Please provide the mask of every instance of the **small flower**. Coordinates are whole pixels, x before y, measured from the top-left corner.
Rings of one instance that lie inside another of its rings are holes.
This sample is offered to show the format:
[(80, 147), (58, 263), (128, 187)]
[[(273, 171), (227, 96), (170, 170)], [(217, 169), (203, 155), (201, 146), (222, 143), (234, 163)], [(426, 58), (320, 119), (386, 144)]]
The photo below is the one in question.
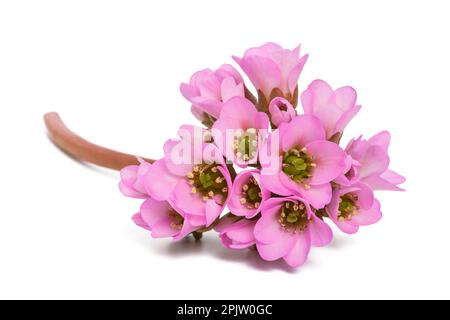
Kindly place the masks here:
[(196, 141), (192, 138), (190, 141), (182, 140), (168, 140), (164, 147), (165, 157), (155, 162), (151, 167), (145, 177), (145, 186), (148, 193), (153, 199), (160, 201), (168, 201), (176, 211), (184, 214), (184, 218), (193, 226), (209, 226), (217, 219), (227, 203), (229, 191), (231, 187), (231, 178), (221, 153), (213, 144)]
[(202, 227), (197, 225), (195, 226), (191, 224), (186, 214), (176, 210), (166, 201), (159, 201), (149, 198), (142, 204), (140, 211), (132, 217), (133, 221), (139, 226), (147, 230), (151, 231), (151, 236), (154, 238), (172, 237), (176, 242), (182, 239), (186, 236)]
[(269, 105), (269, 110), (272, 124), (278, 127), (283, 123), (289, 123), (296, 116), (296, 112), (291, 103), (287, 100), (281, 97), (277, 97), (272, 100)]
[(163, 237), (173, 237), (176, 241), (183, 238), (192, 232), (200, 228), (200, 226), (192, 226), (184, 217), (187, 215), (175, 211), (167, 201), (158, 201), (151, 198), (145, 189), (144, 183), (145, 177), (152, 165), (139, 158), (140, 164), (138, 165), (127, 166), (120, 171), (121, 179), (119, 187), (123, 194), (129, 197), (146, 199), (141, 207), (139, 212), (132, 217), (133, 221), (139, 226), (151, 232), (152, 237), (158, 238)]
[[(331, 199), (332, 192), (330, 182), (342, 174), (345, 166), (345, 152), (336, 144), (325, 140), (325, 132), (318, 118), (308, 115), (299, 115), (289, 123), (272, 132), (267, 142), (260, 150), (260, 161), (262, 166), (261, 175), (262, 185), (272, 192), (284, 196), (295, 195), (304, 198), (316, 209), (323, 208)], [(279, 143), (278, 150), (272, 150), (277, 142)]]
[(346, 147), (346, 151), (352, 158), (353, 164), (349, 170), (344, 174), (349, 175), (356, 175), (360, 181), (368, 185), (374, 190), (383, 190), (404, 191), (398, 185), (404, 182), (405, 178), (392, 170), (388, 169), (390, 160), (388, 154), (388, 149), (390, 142), (390, 134), (386, 131), (382, 131), (368, 140), (363, 139), (360, 137), (356, 139), (352, 139)]
[(183, 96), (192, 103), (192, 112), (200, 121), (209, 126), (219, 117), (221, 108), (224, 102), (235, 96), (244, 96), (244, 88), (243, 79), (235, 68), (230, 65), (225, 64), (215, 71), (208, 69), (203, 70), (196, 73), (191, 77), (189, 84), (185, 83), (181, 84), (180, 89)]
[(264, 98), (263, 108), (261, 110), (267, 109), (267, 105), (275, 96), (282, 96), (288, 100), (296, 107), (298, 91), (297, 84), (300, 75), (309, 55), (305, 55), (300, 58), (300, 46), (292, 50), (285, 49), (274, 43), (266, 43), (260, 47), (252, 48), (246, 51), (243, 58), (233, 57), (247, 75), (258, 91), (260, 99)]
[(260, 212), (260, 208), (266, 200), (270, 198), (270, 191), (262, 187), (260, 180), (260, 171), (255, 169), (256, 170), (251, 170), (243, 171), (236, 176), (232, 188), (228, 206), (232, 213), (237, 216), (243, 216), (249, 219), (253, 218)]
[(305, 114), (314, 115), (320, 119), (326, 131), (327, 140), (337, 133), (342, 134), (343, 130), (349, 122), (359, 111), (361, 106), (355, 104), (357, 96), (356, 92), (353, 88), (348, 86), (340, 88), (334, 91), (325, 81), (315, 79), (301, 95), (301, 101)]
[(242, 167), (246, 167), (248, 163), (256, 163), (258, 152), (258, 146), (261, 140), (265, 139), (269, 125), (268, 117), (266, 113), (257, 111), (256, 107), (248, 100), (242, 97), (233, 97), (225, 103), (221, 111), (219, 119), (215, 122), (212, 128), (212, 135), (216, 144), (223, 154), (231, 161)]
[(223, 218), (219, 224), (214, 228), (219, 234), (222, 243), (226, 248), (235, 249), (243, 249), (248, 248), (255, 245), (256, 241), (253, 233), (256, 221), (254, 220), (243, 219), (235, 216), (228, 216)]
[(290, 197), (286, 198), (273, 198), (265, 202), (261, 211), (261, 217), (255, 225), (254, 233), (257, 249), (261, 257), (265, 260), (271, 261), (283, 258), (291, 267), (297, 267), (303, 264), (306, 260), (311, 246), (319, 247), (327, 245), (332, 239), (332, 232), (329, 226), (319, 218), (315, 216), (306, 200), (298, 197)]
[(356, 233), (360, 226), (364, 226), (373, 224), (380, 220), (382, 216), (380, 209), (380, 203), (374, 198), (373, 191), (366, 185), (362, 183), (359, 183), (350, 187), (345, 187), (334, 190), (332, 199), (330, 203), (326, 208), (326, 211), (331, 220), (344, 232), (350, 234)]

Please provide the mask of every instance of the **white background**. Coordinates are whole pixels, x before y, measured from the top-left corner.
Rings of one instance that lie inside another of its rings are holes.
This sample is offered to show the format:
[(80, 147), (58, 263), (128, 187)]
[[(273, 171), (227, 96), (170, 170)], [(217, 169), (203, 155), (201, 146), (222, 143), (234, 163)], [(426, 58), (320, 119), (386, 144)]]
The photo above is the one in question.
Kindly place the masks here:
[[(445, 1), (312, 1), (305, 3), (298, 1), (89, 1), (0, 1), (0, 298), (246, 298), (250, 299), (351, 298), (450, 298), (449, 139), (450, 9)], [(57, 150), (47, 139), (41, 117), (47, 111), (57, 110), (72, 129), (90, 140), (124, 151), (150, 157), (161, 157), (164, 140), (175, 136), (178, 125), (196, 122), (178, 89), (180, 82), (187, 81), (193, 72), (206, 67), (214, 68), (225, 62), (232, 63), (231, 54), (241, 55), (247, 47), (260, 45), (272, 40), (292, 49), (299, 43), (311, 55), (299, 82), (300, 90), (317, 77), (327, 80), (334, 86), (353, 85), (363, 108), (345, 132), (344, 142), (361, 133), (367, 137), (385, 128), (392, 133), (391, 167), (407, 177), (405, 193), (379, 192), (384, 217), (380, 223), (363, 229), (353, 237), (337, 233), (330, 247), (313, 249), (308, 263), (298, 270), (291, 271), (281, 263), (262, 263), (253, 252), (228, 251), (222, 248), (214, 233), (209, 235), (199, 244), (189, 240), (175, 245), (168, 239), (154, 240), (129, 219), (139, 208), (139, 201), (125, 198), (118, 192), (118, 173), (77, 163)]]

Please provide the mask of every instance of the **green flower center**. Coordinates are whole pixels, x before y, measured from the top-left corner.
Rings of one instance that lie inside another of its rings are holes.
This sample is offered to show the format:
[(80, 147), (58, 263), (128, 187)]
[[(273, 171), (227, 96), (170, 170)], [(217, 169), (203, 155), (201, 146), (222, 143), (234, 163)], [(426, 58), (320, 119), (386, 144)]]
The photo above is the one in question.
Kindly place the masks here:
[(227, 183), (222, 173), (218, 170), (218, 166), (214, 163), (210, 164), (205, 163), (203, 164), (194, 166), (192, 171), (187, 174), (188, 181), (192, 188), (192, 193), (199, 193), (205, 201), (218, 195), (222, 196), (223, 201), (225, 199), (228, 193)]
[(282, 227), (286, 230), (293, 233), (306, 231), (310, 220), (307, 213), (306, 208), (304, 204), (300, 202), (285, 202), (282, 207), (280, 213), (279, 222)]
[(339, 205), (338, 214), (338, 221), (342, 221), (341, 222), (345, 220), (350, 221), (353, 217), (354, 216), (358, 214), (359, 206), (355, 203), (359, 200), (357, 195), (352, 193), (349, 193), (342, 196), (341, 197)]
[(282, 164), (282, 168), (283, 172), (287, 175), (293, 180), (298, 183), (302, 183), (306, 180), (312, 176), (313, 169), (316, 165), (313, 161), (312, 157), (306, 153), (306, 148), (301, 149), (293, 148), (284, 154)]
[(244, 133), (242, 130), (238, 130), (235, 132), (234, 139), (233, 149), (237, 158), (242, 161), (248, 161), (255, 158), (257, 154), (257, 147), (258, 143), (257, 136), (257, 130), (253, 128), (249, 128)]
[(241, 204), (246, 206), (249, 209), (254, 209), (259, 207), (261, 203), (262, 199), (262, 195), (261, 190), (256, 180), (252, 177), (251, 177), (247, 183), (242, 186), (242, 196), (240, 199)]

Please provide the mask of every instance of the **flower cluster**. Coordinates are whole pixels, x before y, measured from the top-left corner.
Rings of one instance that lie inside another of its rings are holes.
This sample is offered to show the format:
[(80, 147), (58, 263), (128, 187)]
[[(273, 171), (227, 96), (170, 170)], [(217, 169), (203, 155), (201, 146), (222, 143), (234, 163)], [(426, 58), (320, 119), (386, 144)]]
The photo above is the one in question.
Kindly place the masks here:
[[(181, 94), (192, 104), (191, 111), (205, 127), (182, 126), (178, 132), (179, 138), (167, 141), (164, 146), (165, 157), (151, 164), (141, 160), (139, 165), (126, 167), (121, 172), (120, 189), (126, 196), (145, 199), (139, 212), (132, 217), (136, 224), (150, 231), (153, 237), (172, 237), (177, 241), (193, 233), (197, 239), (205, 231), (216, 230), (225, 248), (236, 249), (255, 248), (264, 260), (284, 259), (288, 265), (295, 267), (302, 265), (306, 260), (311, 247), (320, 247), (329, 244), (334, 234), (328, 223), (333, 223), (344, 233), (353, 234), (362, 226), (373, 224), (381, 218), (380, 203), (374, 196), (374, 190), (403, 190), (398, 186), (406, 179), (389, 169), (388, 150), (391, 135), (385, 130), (368, 139), (358, 138), (350, 140), (344, 150), (339, 144), (345, 127), (361, 108), (357, 103), (357, 92), (350, 86), (334, 89), (323, 80), (315, 80), (300, 95), (297, 83), (309, 55), (300, 56), (300, 46), (291, 51), (272, 43), (268, 44), (247, 50), (242, 58), (233, 57), (256, 88), (255, 94), (247, 87), (238, 71), (230, 65), (223, 65), (215, 71), (208, 69), (194, 73), (189, 82), (181, 84)], [(225, 207), (230, 211), (224, 215)], [(299, 101), (302, 109), (297, 107)]]

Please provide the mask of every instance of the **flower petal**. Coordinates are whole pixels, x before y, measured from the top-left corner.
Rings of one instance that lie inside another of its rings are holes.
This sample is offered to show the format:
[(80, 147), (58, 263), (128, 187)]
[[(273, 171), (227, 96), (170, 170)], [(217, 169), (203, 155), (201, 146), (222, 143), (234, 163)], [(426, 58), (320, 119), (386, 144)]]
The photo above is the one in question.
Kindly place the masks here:
[(346, 154), (337, 144), (327, 141), (315, 141), (306, 145), (306, 152), (313, 157), (313, 160), (316, 165), (313, 171), (312, 177), (309, 181), (309, 184), (314, 185), (320, 185), (331, 181), (341, 175), (345, 167)]

